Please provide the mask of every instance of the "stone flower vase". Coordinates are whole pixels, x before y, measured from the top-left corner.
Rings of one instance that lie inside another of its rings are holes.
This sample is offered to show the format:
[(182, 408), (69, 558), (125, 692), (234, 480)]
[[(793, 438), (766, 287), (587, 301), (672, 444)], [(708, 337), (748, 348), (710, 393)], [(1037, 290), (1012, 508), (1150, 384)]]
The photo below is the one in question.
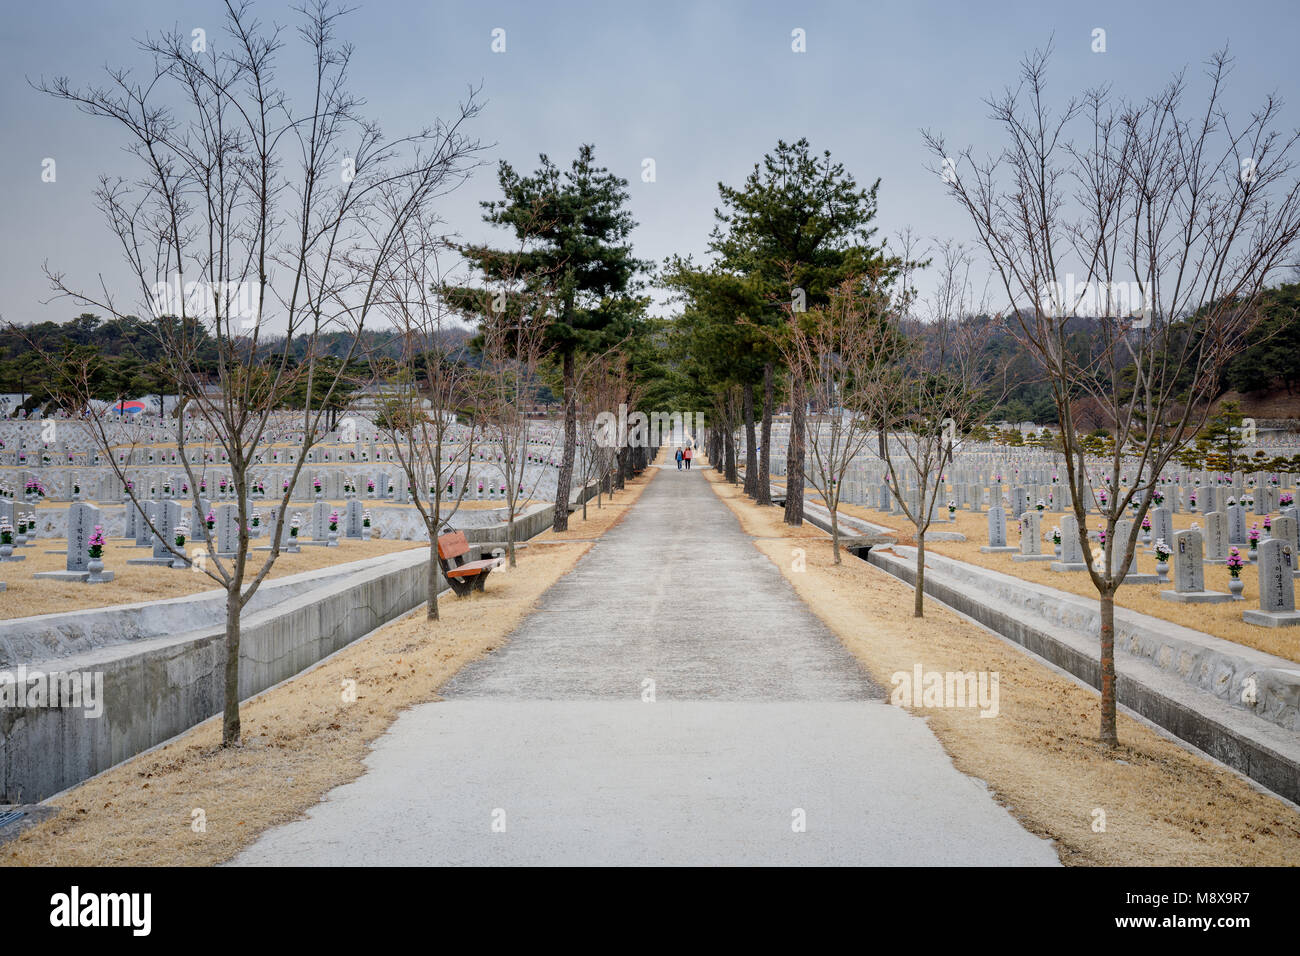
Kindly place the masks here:
[(13, 545), (10, 543), (0, 543), (0, 560), (7, 560), (13, 555)]
[(1158, 560), (1156, 564), (1156, 570), (1159, 582), (1164, 583), (1169, 580), (1167, 576), (1168, 572), (1168, 566), (1167, 562)]
[(1231, 577), (1229, 581), (1229, 590), (1234, 601), (1244, 601), (1243, 593), (1244, 589), (1244, 581), (1239, 577)]
[(87, 565), (88, 576), (86, 580), (87, 584), (101, 583), (104, 581), (103, 574), (104, 567), (102, 558), (98, 557), (89, 557)]

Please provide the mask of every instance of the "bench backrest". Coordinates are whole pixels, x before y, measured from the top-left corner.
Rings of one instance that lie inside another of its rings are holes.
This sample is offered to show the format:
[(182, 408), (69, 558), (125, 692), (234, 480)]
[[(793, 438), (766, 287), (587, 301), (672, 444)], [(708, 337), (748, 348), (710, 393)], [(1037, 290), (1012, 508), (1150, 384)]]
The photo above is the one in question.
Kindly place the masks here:
[(465, 554), (469, 551), (469, 545), (464, 533), (459, 531), (439, 536), (437, 540), (438, 553), (441, 560), (451, 560)]

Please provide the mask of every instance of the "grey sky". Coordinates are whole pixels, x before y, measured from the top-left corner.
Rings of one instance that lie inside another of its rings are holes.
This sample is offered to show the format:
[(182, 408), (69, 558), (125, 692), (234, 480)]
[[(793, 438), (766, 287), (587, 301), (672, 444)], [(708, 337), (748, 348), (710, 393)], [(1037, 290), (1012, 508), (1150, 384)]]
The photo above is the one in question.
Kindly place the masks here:
[[(540, 151), (566, 166), (581, 142), (595, 142), (598, 160), (630, 181), (637, 254), (658, 263), (671, 252), (703, 254), (720, 180), (736, 184), (777, 140), (807, 136), (816, 150), (828, 149), (864, 184), (881, 177), (879, 226), (886, 236), (909, 224), (922, 235), (970, 239), (970, 227), (927, 166), (919, 129), (941, 129), (953, 145), (972, 144), (979, 153), (999, 146), (981, 99), (1014, 81), (1021, 54), (1054, 38), (1052, 89), (1062, 97), (1103, 82), (1134, 98), (1152, 92), (1184, 66), (1198, 79), (1202, 59), (1227, 41), (1238, 58), (1226, 102), (1233, 111), (1247, 110), (1272, 90), (1287, 98), (1286, 124), (1300, 126), (1299, 6), (1293, 2), (1216, 2), (774, 3), (508, 3), (363, 0), (342, 31), (356, 46), (351, 85), (389, 132), (407, 131), (450, 111), (470, 83), (482, 83), (486, 105), (475, 134), (495, 146), (489, 156), (531, 170)], [(66, 73), (75, 83), (99, 82), (105, 65), (144, 65), (133, 39), (171, 26), (207, 28), (210, 42), (220, 42), (221, 4), (212, 0), (115, 0), (103, 3), (5, 1), (0, 31), (0, 218), (0, 318), (21, 321), (68, 319), (83, 310), (69, 300), (42, 305), (50, 292), (40, 269), (44, 260), (82, 284), (125, 282), (125, 272), (91, 195), (100, 173), (127, 173), (121, 131), (35, 93), (26, 80)], [(485, 236), (477, 202), (497, 196), (490, 166), (443, 203), (442, 214), (453, 229), (471, 237)], [(263, 20), (296, 23), (288, 2), (264, 0), (255, 6)], [(491, 53), (491, 31), (506, 29), (506, 53)], [(1091, 52), (1091, 32), (1106, 29), (1107, 53)], [(41, 182), (42, 159), (57, 161), (57, 182)], [(791, 30), (806, 30), (807, 53), (791, 51)], [(641, 182), (642, 159), (655, 159), (657, 181)], [(288, 89), (304, 88), (289, 73)]]

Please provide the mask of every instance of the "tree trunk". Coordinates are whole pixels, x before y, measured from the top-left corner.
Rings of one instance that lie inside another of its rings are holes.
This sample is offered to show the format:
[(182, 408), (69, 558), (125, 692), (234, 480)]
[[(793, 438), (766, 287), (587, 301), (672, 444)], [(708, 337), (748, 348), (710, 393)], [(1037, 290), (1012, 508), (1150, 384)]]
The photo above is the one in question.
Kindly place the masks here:
[(222, 747), (234, 747), (240, 744), (241, 736), (239, 682), (239, 668), (241, 625), (240, 590), (237, 586), (227, 592), (226, 625), (225, 699), (223, 715)]
[(759, 460), (757, 464), (756, 489), (756, 504), (763, 506), (771, 506), (770, 465), (770, 443), (774, 393), (773, 372), (772, 365), (769, 363), (764, 365), (763, 386), (763, 405)]
[(732, 423), (728, 421), (726, 430), (724, 434), (724, 474), (725, 480), (733, 484), (737, 482), (737, 466), (734, 437), (731, 427)]
[(1100, 606), (1101, 622), (1100, 637), (1101, 697), (1100, 740), (1105, 746), (1112, 748), (1118, 745), (1116, 714), (1116, 676), (1114, 654), (1114, 591), (1100, 593)]
[(753, 398), (754, 386), (747, 384), (743, 387), (743, 412), (746, 441), (746, 472), (744, 482), (744, 491), (747, 496), (754, 497), (757, 489), (757, 457), (755, 445), (754, 406)]
[(628, 466), (628, 460), (630, 448), (626, 444), (619, 449), (617, 456), (617, 468), (614, 479), (614, 488), (617, 490), (624, 490)]
[(840, 544), (840, 539), (838, 525), (837, 507), (832, 507), (830, 510), (831, 516), (834, 565), (841, 565)]
[(440, 568), (437, 557), (437, 534), (435, 528), (429, 554), (427, 581), (427, 600), (426, 619), (431, 621), (438, 620), (440, 616), (437, 598), (440, 574)]
[(512, 569), (516, 567), (515, 520), (515, 510), (513, 507), (508, 514), (508, 519), (506, 529), (506, 547), (508, 559), (508, 567)]
[(575, 357), (571, 350), (565, 352), (563, 359), (563, 386), (565, 405), (564, 432), (564, 450), (557, 480), (555, 510), (552, 530), (556, 532), (568, 531), (568, 514), (570, 491), (576, 444), (576, 402)]
[(925, 550), (924, 533), (918, 529), (916, 540), (916, 567), (914, 595), (914, 617), (919, 618), (924, 617), (924, 568)]
[(791, 420), (786, 473), (786, 501), (784, 519), (788, 525), (799, 527), (803, 522), (803, 502), (804, 480), (803, 470), (804, 454), (804, 429), (805, 423), (803, 382), (797, 374), (791, 373)]

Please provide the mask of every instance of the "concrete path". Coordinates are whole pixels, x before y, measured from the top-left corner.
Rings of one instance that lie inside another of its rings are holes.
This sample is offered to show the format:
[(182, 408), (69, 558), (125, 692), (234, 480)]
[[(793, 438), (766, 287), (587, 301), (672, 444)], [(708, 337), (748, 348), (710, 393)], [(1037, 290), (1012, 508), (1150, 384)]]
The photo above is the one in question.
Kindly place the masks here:
[(776, 568), (756, 549), (698, 471), (678, 472), (670, 461), (620, 525), (600, 539), (569, 575), (552, 588), (503, 649), (462, 671), (444, 690), (445, 701), (412, 708), (377, 742), (365, 776), (333, 791), (304, 819), (270, 831), (236, 860), (236, 864), (325, 865), (550, 864), (741, 864), (1056, 865), (1050, 844), (1024, 831), (979, 782), (958, 773), (922, 720), (890, 705), (841, 644), (801, 602)]

